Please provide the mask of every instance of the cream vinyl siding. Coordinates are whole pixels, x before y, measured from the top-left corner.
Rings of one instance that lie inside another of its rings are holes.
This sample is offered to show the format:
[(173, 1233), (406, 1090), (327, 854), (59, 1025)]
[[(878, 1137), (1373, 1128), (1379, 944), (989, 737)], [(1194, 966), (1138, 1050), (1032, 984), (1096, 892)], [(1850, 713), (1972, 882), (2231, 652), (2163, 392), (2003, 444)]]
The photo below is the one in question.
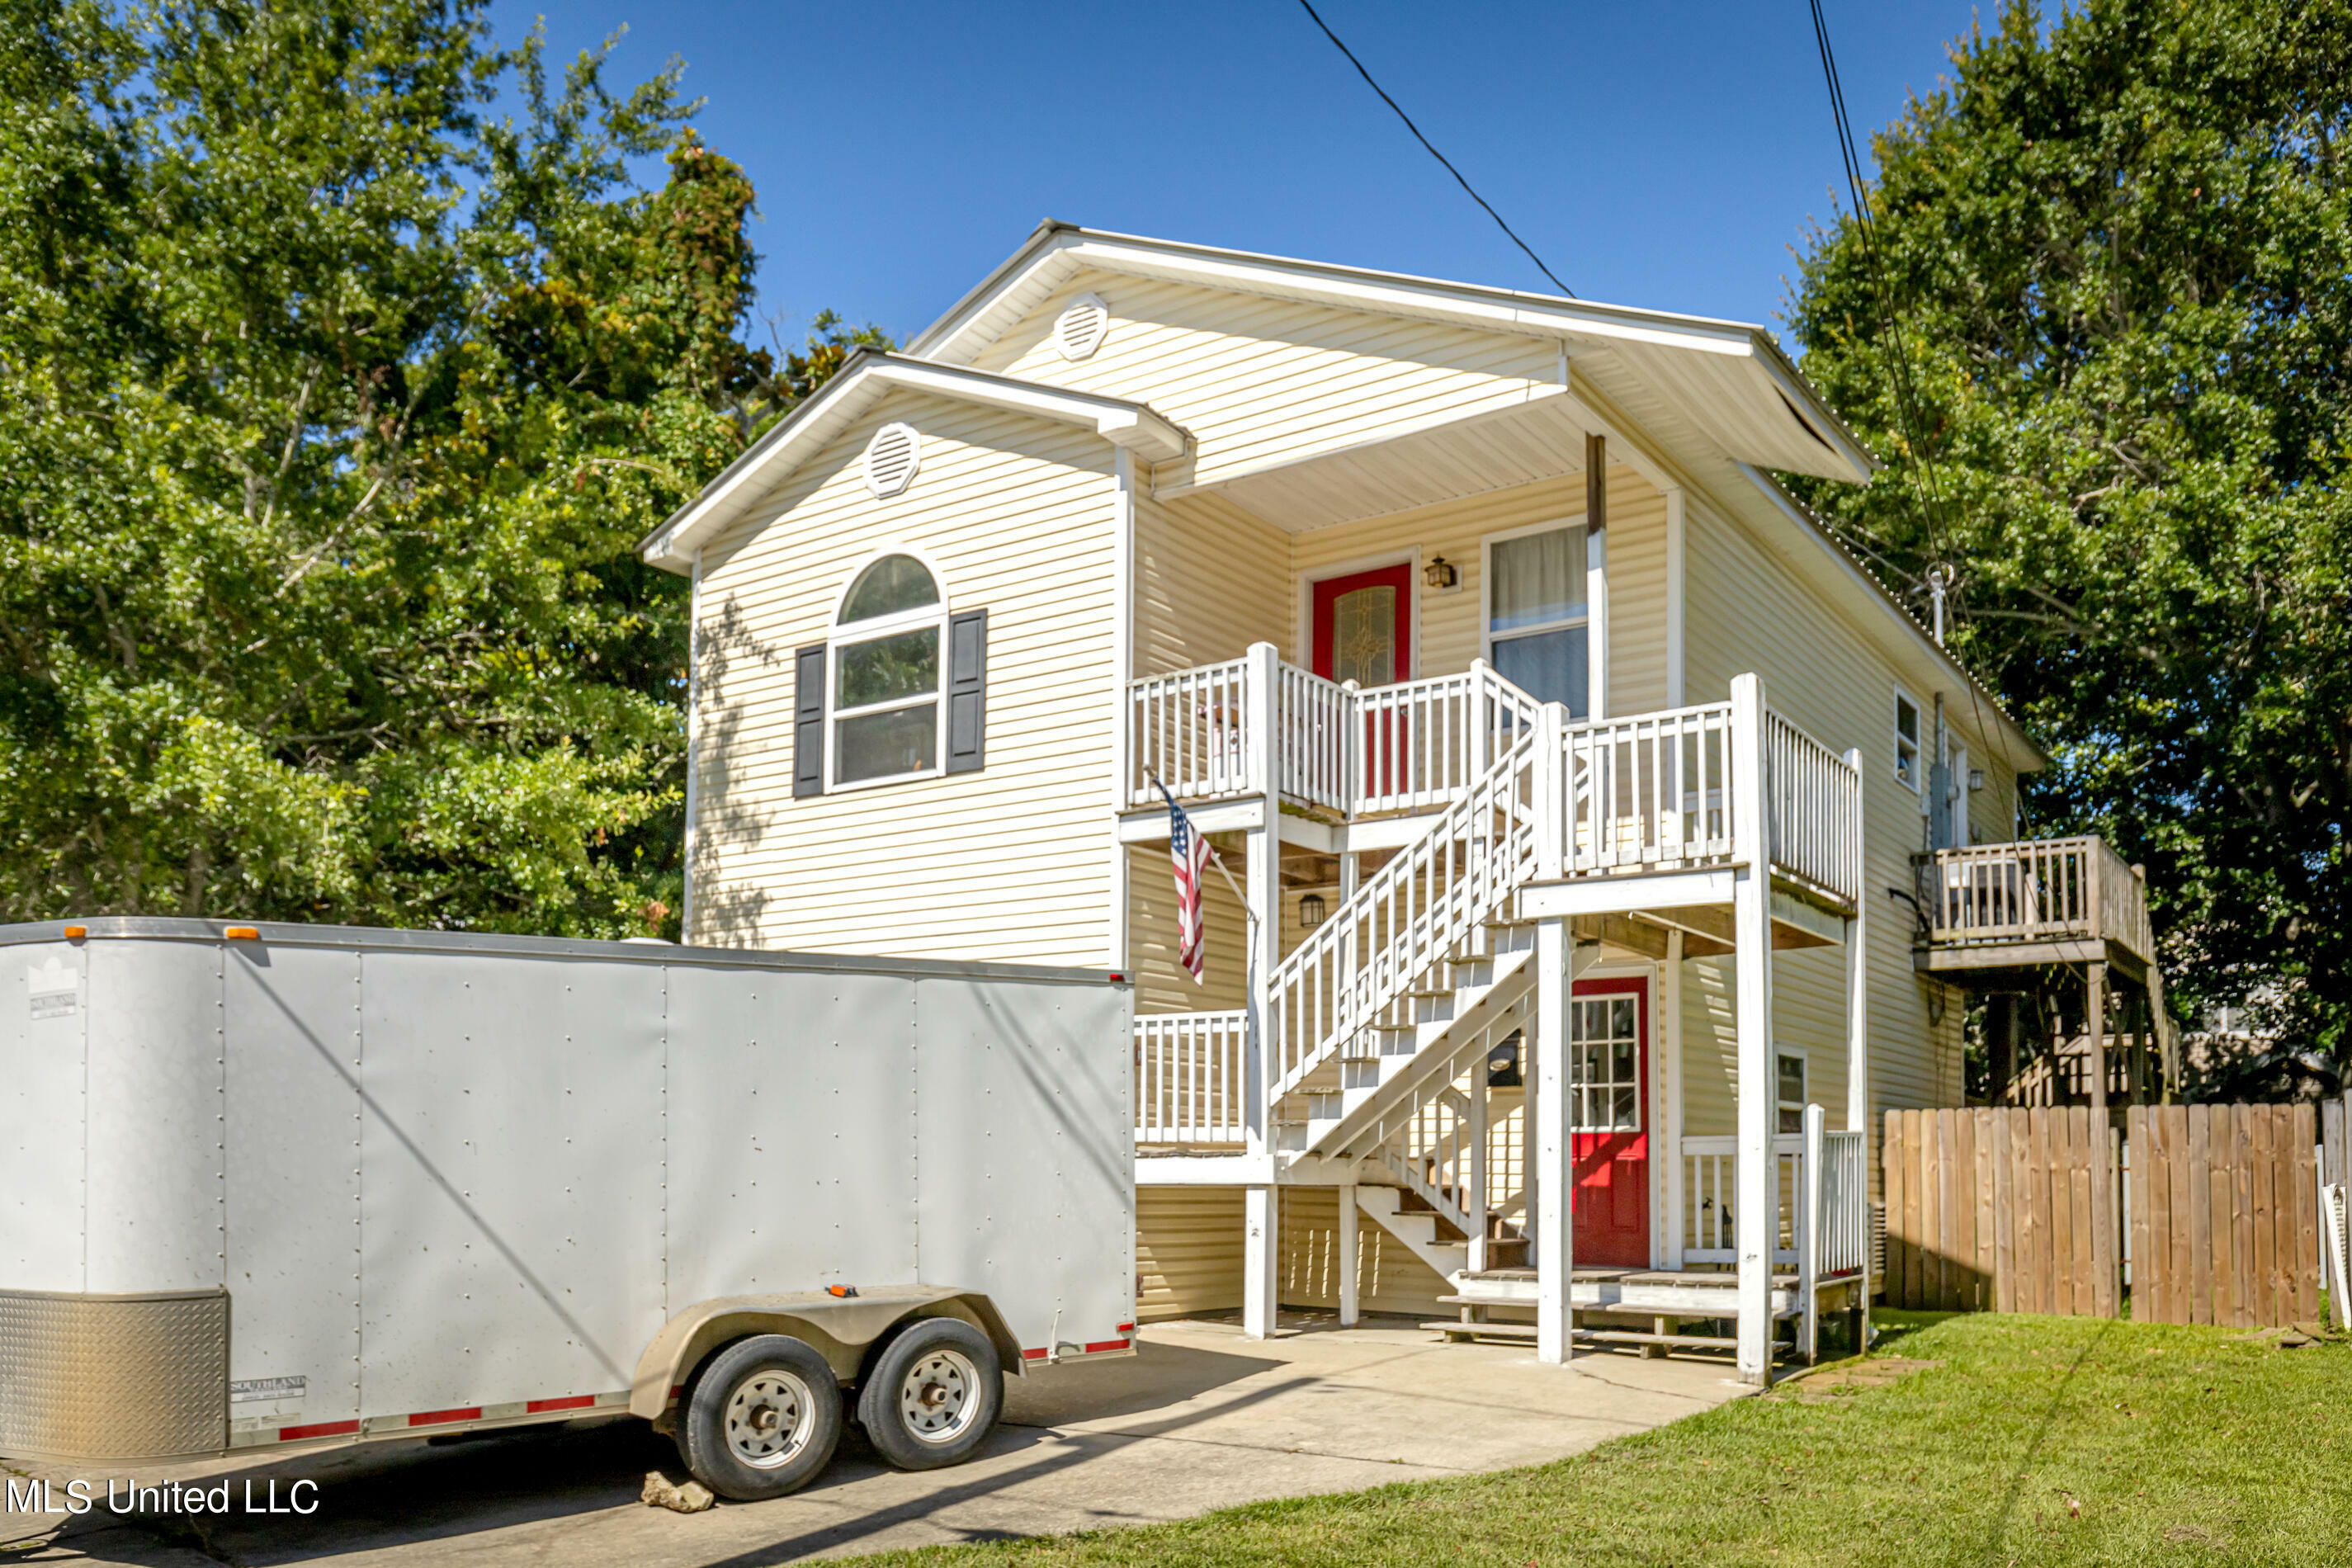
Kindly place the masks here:
[(1271, 641), (1287, 656), (1290, 640), (1289, 537), (1216, 495), (1201, 495), (1167, 504), (1139, 494), (1136, 505), (1134, 614), (1134, 673), (1140, 677), (1223, 662), (1241, 657), (1254, 641)]
[(1139, 1321), (1148, 1322), (1239, 1310), (1243, 1300), (1244, 1205), (1243, 1188), (1178, 1185), (1141, 1185), (1137, 1190), (1137, 1302)]
[[(1192, 459), (1162, 467), (1163, 483), (1173, 471), (1198, 484), (1362, 443), (1403, 423), (1457, 418), (1509, 407), (1559, 384), (1558, 342), (1105, 273), (1081, 272), (976, 358), (974, 368), (1143, 402), (1192, 433), (1198, 444)], [(1097, 353), (1076, 363), (1065, 360), (1050, 340), (1055, 320), (1070, 299), (1090, 291), (1105, 300), (1112, 320)]]
[[(698, 675), (695, 942), (814, 951), (1087, 965), (1113, 963), (1108, 832), (1113, 756), (1115, 512), (1109, 447), (1091, 433), (964, 404), (901, 392), (886, 398), (704, 552)], [(838, 595), (859, 564), (883, 546), (910, 546), (934, 561), (954, 611), (989, 611), (984, 770), (795, 799), (793, 795), (793, 650), (824, 639)], [(895, 419), (914, 426), (922, 438), (921, 472), (905, 493), (879, 501), (866, 488), (858, 460), (874, 429)]]
[[(1860, 747), (1864, 756), (1871, 1095), (1872, 1110), (1963, 1103), (1959, 999), (1914, 974), (1910, 909), (1885, 890), (1914, 887), (1911, 857), (1923, 841), (1919, 798), (1893, 777), (1894, 692), (1899, 683), (1923, 706), (1923, 724), (1932, 722), (1933, 693), (1913, 689), (1875, 645), (1736, 524), (1694, 500), (1685, 519), (1686, 701), (1722, 700), (1733, 676), (1751, 669), (1763, 678), (1769, 704), (1834, 750)], [(1774, 1026), (1780, 1041), (1807, 1047), (1809, 1096), (1830, 1110), (1832, 1127), (1843, 1124), (1846, 1033), (1842, 951), (1834, 947), (1776, 952)], [(1737, 1052), (1731, 1020), (1732, 961), (1714, 958), (1686, 963), (1684, 988), (1685, 1127), (1692, 1135), (1732, 1132)], [(1987, 795), (2001, 812), (2003, 838), (2014, 773), (1970, 730), (1963, 693), (1948, 719), (1989, 782), (1972, 807), (1980, 821)]]
[[(1179, 943), (1172, 863), (1166, 841), (1129, 846), (1129, 963), (1138, 1015), (1234, 1010), (1246, 1006), (1246, 919), (1243, 907), (1213, 868), (1203, 884), (1204, 973), (1198, 984), (1177, 961)], [(1244, 853), (1235, 835), (1213, 837), (1240, 883), (1246, 888)]]
[[(1300, 635), (1307, 615), (1309, 583), (1363, 563), (1399, 558), (1416, 550), (1423, 566), (1439, 554), (1461, 569), (1460, 585), (1442, 592), (1414, 582), (1415, 679), (1463, 671), (1480, 655), (1484, 609), (1481, 542), (1487, 537), (1547, 523), (1577, 524), (1583, 519), (1585, 489), (1581, 475), (1528, 484), (1293, 536), (1291, 559), (1297, 584), (1290, 613), (1294, 637)], [(1664, 706), (1665, 689), (1665, 503), (1664, 495), (1627, 468), (1612, 467), (1609, 473), (1609, 546), (1611, 702), (1620, 712), (1650, 710)]]

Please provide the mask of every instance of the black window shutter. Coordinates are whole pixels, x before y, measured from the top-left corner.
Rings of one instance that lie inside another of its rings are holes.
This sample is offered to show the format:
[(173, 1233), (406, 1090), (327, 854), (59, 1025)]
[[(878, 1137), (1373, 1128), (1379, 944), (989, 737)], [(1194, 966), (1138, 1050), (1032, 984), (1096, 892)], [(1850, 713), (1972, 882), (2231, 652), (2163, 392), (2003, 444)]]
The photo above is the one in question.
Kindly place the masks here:
[(827, 646), (821, 643), (798, 649), (795, 656), (795, 710), (793, 731), (793, 794), (796, 797), (823, 795), (824, 788), (824, 723)]
[(952, 616), (949, 622), (948, 745), (944, 772), (950, 773), (980, 770), (983, 766), (987, 610)]

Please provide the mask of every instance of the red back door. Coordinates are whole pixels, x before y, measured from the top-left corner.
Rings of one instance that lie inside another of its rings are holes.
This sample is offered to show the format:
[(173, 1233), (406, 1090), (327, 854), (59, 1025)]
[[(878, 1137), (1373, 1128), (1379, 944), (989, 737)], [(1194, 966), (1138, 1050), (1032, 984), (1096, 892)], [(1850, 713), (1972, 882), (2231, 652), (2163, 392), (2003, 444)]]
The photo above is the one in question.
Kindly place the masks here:
[(1648, 1118), (1649, 982), (1641, 978), (1603, 978), (1577, 982), (1570, 1003), (1570, 1074), (1572, 1087), (1570, 1116), (1575, 1172), (1574, 1260), (1577, 1266), (1651, 1267)]

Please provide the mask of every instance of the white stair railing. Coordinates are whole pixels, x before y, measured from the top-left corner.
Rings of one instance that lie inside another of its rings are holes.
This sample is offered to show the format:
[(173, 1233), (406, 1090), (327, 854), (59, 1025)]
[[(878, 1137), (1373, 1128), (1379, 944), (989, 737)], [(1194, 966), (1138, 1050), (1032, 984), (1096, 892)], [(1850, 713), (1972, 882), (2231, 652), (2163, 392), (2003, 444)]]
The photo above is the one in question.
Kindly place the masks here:
[(1533, 873), (1535, 844), (1532, 797), (1536, 743), (1531, 734), (1523, 736), (1414, 842), (1391, 858), (1276, 967), (1269, 978), (1265, 1039), (1270, 1104), (1296, 1087), (1456, 950)]
[(1140, 1016), (1135, 1018), (1135, 1134), (1138, 1143), (1243, 1143), (1245, 1140), (1248, 1097), (1244, 1079), (1248, 1016), (1246, 1010)]

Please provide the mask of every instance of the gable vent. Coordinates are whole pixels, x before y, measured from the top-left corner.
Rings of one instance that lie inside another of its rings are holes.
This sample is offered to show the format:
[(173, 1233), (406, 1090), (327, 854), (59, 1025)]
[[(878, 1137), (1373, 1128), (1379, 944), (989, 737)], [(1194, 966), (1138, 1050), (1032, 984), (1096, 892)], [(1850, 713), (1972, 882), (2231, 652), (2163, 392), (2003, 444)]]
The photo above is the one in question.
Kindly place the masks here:
[(907, 489), (920, 468), (918, 433), (903, 423), (891, 423), (881, 427), (870, 440), (864, 456), (864, 475), (868, 489), (878, 500), (898, 495)]
[(1107, 334), (1110, 320), (1107, 304), (1096, 294), (1087, 293), (1072, 300), (1058, 316), (1055, 329), (1055, 342), (1064, 359), (1074, 362), (1088, 358), (1099, 348)]

